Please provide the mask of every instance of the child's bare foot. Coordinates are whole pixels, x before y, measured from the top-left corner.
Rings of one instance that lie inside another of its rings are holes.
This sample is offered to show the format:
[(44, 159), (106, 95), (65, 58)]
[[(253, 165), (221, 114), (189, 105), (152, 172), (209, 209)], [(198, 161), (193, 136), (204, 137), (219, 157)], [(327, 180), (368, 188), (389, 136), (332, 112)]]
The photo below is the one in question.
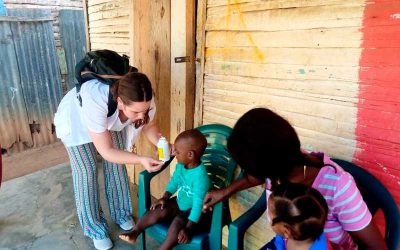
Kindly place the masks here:
[(135, 243), (137, 238), (139, 234), (137, 231), (133, 230), (132, 232), (120, 234), (119, 237), (122, 240), (127, 242), (131, 244), (134, 244)]

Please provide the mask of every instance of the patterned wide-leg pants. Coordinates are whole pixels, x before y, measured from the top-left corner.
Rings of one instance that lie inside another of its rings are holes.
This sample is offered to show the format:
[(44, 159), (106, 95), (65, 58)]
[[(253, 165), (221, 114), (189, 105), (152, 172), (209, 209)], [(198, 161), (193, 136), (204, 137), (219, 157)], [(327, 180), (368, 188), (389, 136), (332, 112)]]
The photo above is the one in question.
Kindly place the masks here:
[[(76, 206), (79, 220), (85, 235), (93, 239), (103, 239), (108, 236), (108, 227), (100, 205), (99, 194), (99, 190), (97, 178), (98, 173), (96, 165), (96, 151), (93, 143), (85, 144), (66, 148), (68, 153), (71, 165)], [(112, 219), (115, 223), (120, 224), (132, 219), (132, 210), (130, 194), (126, 169), (124, 165), (113, 163), (103, 160), (103, 167), (106, 195), (108, 206)], [(111, 132), (112, 140), (115, 148), (123, 149), (123, 141), (121, 132)]]

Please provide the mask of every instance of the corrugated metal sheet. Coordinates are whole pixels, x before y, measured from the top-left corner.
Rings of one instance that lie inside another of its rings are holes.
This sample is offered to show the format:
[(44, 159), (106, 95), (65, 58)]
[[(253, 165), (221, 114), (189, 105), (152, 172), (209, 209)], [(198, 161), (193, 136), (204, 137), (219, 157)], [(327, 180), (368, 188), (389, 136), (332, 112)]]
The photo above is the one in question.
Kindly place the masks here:
[(0, 73), (1, 77), (0, 84), (0, 143), (3, 148), (9, 149), (13, 147), (17, 148), (22, 147), (24, 143), (27, 147), (31, 147), (33, 143), (29, 127), (29, 123), (22, 89), (18, 70), (18, 64), (11, 32), (10, 22), (0, 21)]
[(64, 50), (67, 63), (68, 75), (68, 79), (67, 84), (69, 90), (75, 86), (75, 82), (74, 71), (76, 63), (82, 58), (83, 58), (87, 50), (86, 47), (86, 38), (85, 29), (84, 14), (82, 10), (60, 10), (60, 27), (61, 43)]
[[(1, 69), (7, 71), (11, 74), (9, 86), (17, 88), (18, 97), (23, 99), (25, 103), (25, 110), (28, 120), (28, 125), (32, 134), (33, 146), (37, 147), (49, 144), (56, 140), (52, 124), (54, 114), (62, 96), (61, 85), (61, 80), (51, 21), (4, 21), (0, 20), (1, 25), (9, 28), (0, 30), (1, 36), (11, 41), (8, 49), (1, 49), (2, 53), (14, 52), (16, 64), (12, 65), (6, 61), (7, 70), (2, 64)], [(3, 135), (9, 134), (10, 126), (14, 121), (14, 134), (19, 135), (21, 132), (18, 126), (26, 128), (26, 120), (21, 119), (17, 120), (12, 120), (8, 125), (3, 123), (2, 118), (1, 133), (3, 141)], [(11, 117), (22, 117), (22, 100), (17, 110), (11, 109), (5, 112), (9, 112)], [(4, 97), (2, 105), (2, 110), (5, 104), (12, 102), (12, 95), (1, 92)], [(30, 147), (29, 141), (25, 136), (22, 142), (25, 146)], [(4, 145), (10, 145), (12, 141), (8, 137), (8, 142)], [(2, 41), (0, 46), (6, 46)]]

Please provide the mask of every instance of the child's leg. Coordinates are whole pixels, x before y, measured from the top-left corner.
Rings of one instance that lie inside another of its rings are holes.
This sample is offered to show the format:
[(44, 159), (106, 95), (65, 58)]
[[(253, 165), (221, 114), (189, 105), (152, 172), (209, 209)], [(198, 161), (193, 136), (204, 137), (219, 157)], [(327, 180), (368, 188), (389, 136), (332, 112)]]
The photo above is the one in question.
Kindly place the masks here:
[(153, 225), (162, 220), (173, 218), (179, 211), (179, 209), (175, 199), (170, 199), (168, 203), (167, 203), (162, 210), (159, 206), (154, 210), (149, 210), (143, 217), (139, 219), (138, 223), (136, 224), (131, 232), (121, 234), (120, 237), (123, 240), (133, 244), (136, 240), (139, 235), (148, 227)]
[[(132, 209), (130, 193), (128, 182), (127, 174), (125, 165), (113, 163), (105, 160), (103, 162), (103, 169), (105, 182), (106, 196), (108, 203), (110, 213), (112, 220), (116, 223), (120, 225), (127, 221), (132, 220)], [(114, 147), (119, 149), (123, 149), (123, 141), (122, 134), (123, 133), (119, 132), (112, 131), (110, 132)]]
[(162, 250), (172, 249), (178, 242), (178, 235), (181, 229), (183, 229), (186, 225), (187, 219), (181, 214), (177, 216), (176, 216), (170, 226), (168, 230), (167, 236), (165, 240), (159, 249)]

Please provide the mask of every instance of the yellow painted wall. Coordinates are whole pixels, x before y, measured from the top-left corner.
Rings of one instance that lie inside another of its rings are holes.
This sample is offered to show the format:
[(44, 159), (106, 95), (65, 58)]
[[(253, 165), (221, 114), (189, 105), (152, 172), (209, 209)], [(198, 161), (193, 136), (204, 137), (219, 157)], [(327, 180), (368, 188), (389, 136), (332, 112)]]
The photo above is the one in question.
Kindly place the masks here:
[[(262, 1), (240, 0), (208, 0), (205, 27), (206, 36), (205, 44), (204, 89), (202, 103), (203, 113), (202, 124), (221, 123), (233, 126), (236, 120), (246, 111), (257, 106), (264, 106), (276, 111), (288, 119), (295, 127), (301, 139), (303, 148), (323, 151), (333, 156), (351, 160), (356, 147), (355, 133), (357, 106), (358, 81), (361, 35), (360, 27), (363, 19), (364, 1), (354, 0), (278, 0)], [(267, 242), (273, 235), (264, 216), (247, 232), (245, 249), (257, 249)], [(260, 188), (243, 192), (231, 200), (231, 207), (235, 218), (242, 213), (256, 201), (263, 189)]]

